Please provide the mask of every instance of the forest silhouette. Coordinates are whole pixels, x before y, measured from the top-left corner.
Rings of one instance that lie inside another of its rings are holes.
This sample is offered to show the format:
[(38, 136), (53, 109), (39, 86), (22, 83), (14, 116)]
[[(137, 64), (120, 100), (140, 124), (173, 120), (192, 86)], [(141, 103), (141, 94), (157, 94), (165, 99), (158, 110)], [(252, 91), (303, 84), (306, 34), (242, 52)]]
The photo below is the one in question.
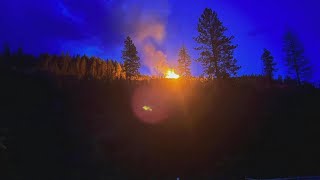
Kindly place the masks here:
[[(264, 71), (262, 75), (249, 75), (237, 76), (237, 72), (240, 68), (232, 53), (237, 46), (232, 44), (233, 36), (224, 36), (226, 29), (218, 18), (216, 13), (209, 9), (205, 9), (198, 26), (199, 36), (195, 38), (199, 45), (200, 56), (197, 60), (205, 69), (202, 77), (193, 77), (190, 72), (191, 59), (186, 48), (182, 47), (179, 53), (179, 65), (177, 70), (182, 76), (178, 79), (167, 79), (162, 76), (141, 75), (138, 70), (141, 66), (137, 49), (129, 36), (125, 41), (125, 47), (122, 53), (123, 62), (92, 57), (66, 54), (57, 55), (45, 54), (37, 56), (24, 53), (22, 49), (11, 51), (9, 46), (5, 46), (0, 56), (0, 108), (0, 166), (1, 170), (0, 179), (167, 179), (240, 179), (248, 176), (261, 178), (291, 176), (317, 175), (320, 171), (320, 146), (318, 142), (320, 122), (319, 106), (320, 92), (304, 75), (310, 70), (306, 61), (303, 57), (303, 49), (291, 35), (286, 37), (285, 48), (286, 60), (294, 75), (283, 77), (273, 78), (276, 66), (271, 52), (265, 49), (261, 57)], [(204, 28), (211, 28), (212, 24), (220, 30), (210, 34)], [(213, 34), (214, 38), (205, 37)]]

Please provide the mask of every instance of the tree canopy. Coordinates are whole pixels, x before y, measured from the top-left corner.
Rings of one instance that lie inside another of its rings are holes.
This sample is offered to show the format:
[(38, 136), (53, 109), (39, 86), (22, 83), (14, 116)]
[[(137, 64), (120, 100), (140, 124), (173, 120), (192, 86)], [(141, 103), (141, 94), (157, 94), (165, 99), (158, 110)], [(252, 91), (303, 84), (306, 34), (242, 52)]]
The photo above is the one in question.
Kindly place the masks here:
[(187, 50), (185, 46), (182, 46), (180, 50), (179, 51), (178, 67), (178, 71), (181, 76), (184, 77), (191, 77), (191, 68), (190, 70), (191, 63), (191, 59)]
[(296, 35), (291, 31), (287, 31), (284, 36), (284, 43), (283, 50), (285, 54), (285, 58), (284, 59), (288, 68), (289, 72), (289, 74), (294, 74), (298, 85), (301, 85), (303, 81), (306, 81), (309, 77), (311, 72), (310, 65), (308, 60), (304, 55), (304, 49), (301, 43)]
[(230, 77), (231, 75), (235, 75), (240, 68), (241, 67), (236, 65), (237, 61), (234, 57), (233, 54), (237, 46), (232, 44), (233, 36), (228, 37), (225, 33), (226, 33), (227, 29), (219, 19), (217, 13), (208, 8), (206, 8), (203, 13), (199, 19), (197, 30), (198, 30), (199, 35), (193, 39), (200, 45), (194, 49), (199, 50), (200, 56), (196, 61), (200, 62), (204, 69), (204, 73), (210, 78), (221, 78)]
[(276, 69), (275, 70), (276, 63), (274, 61), (274, 57), (272, 56), (270, 51), (266, 49), (264, 49), (264, 51), (261, 57), (261, 59), (263, 62), (263, 68), (264, 74), (268, 79), (272, 79), (273, 77), (274, 72)]
[(122, 52), (122, 58), (124, 62), (124, 66), (127, 78), (131, 79), (133, 77), (138, 76), (140, 75), (139, 70), (139, 69), (141, 66), (140, 59), (138, 55), (138, 52), (133, 42), (129, 36), (125, 39), (124, 44), (124, 49)]

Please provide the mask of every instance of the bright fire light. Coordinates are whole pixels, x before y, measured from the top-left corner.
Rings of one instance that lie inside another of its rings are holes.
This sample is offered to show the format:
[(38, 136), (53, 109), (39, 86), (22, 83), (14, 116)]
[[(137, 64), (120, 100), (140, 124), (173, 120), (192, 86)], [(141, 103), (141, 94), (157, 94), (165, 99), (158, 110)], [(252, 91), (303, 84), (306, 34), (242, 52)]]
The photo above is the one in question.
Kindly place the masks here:
[(166, 78), (171, 79), (178, 79), (180, 76), (179, 75), (175, 73), (173, 69), (169, 69), (166, 73), (165, 79)]

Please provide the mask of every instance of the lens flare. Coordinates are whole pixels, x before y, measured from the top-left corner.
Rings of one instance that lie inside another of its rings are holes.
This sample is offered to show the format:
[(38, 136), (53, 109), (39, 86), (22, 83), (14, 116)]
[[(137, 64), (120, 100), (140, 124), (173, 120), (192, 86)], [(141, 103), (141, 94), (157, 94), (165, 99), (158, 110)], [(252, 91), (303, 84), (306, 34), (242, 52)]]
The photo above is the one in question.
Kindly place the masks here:
[(133, 90), (132, 100), (131, 104), (132, 110), (137, 118), (141, 121), (150, 124), (157, 124), (163, 122), (168, 119), (170, 112), (171, 108), (172, 110), (170, 94), (168, 93), (163, 93), (163, 89), (158, 87), (157, 85), (156, 87), (150, 86), (140, 86)]
[(142, 106), (143, 110), (148, 111), (152, 111), (152, 108), (149, 106), (143, 106), (143, 108)]

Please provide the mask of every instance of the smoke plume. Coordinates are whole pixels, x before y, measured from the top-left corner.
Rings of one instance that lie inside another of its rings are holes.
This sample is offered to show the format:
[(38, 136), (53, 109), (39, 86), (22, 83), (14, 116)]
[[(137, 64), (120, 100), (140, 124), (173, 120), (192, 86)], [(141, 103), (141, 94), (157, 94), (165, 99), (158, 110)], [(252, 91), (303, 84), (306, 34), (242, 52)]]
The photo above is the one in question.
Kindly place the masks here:
[(148, 67), (152, 75), (161, 75), (168, 69), (167, 58), (165, 54), (161, 51), (156, 49), (152, 44), (145, 44), (143, 49), (144, 57), (144, 65)]
[(165, 72), (168, 67), (167, 62), (167, 57), (163, 51), (158, 48), (162, 43), (165, 39), (166, 33), (166, 26), (169, 13), (169, 7), (167, 1), (143, 1), (144, 7), (131, 5), (131, 12), (126, 18), (129, 23), (129, 29), (134, 30), (130, 33), (139, 51), (142, 61), (142, 65), (147, 67), (152, 75), (161, 75)]

